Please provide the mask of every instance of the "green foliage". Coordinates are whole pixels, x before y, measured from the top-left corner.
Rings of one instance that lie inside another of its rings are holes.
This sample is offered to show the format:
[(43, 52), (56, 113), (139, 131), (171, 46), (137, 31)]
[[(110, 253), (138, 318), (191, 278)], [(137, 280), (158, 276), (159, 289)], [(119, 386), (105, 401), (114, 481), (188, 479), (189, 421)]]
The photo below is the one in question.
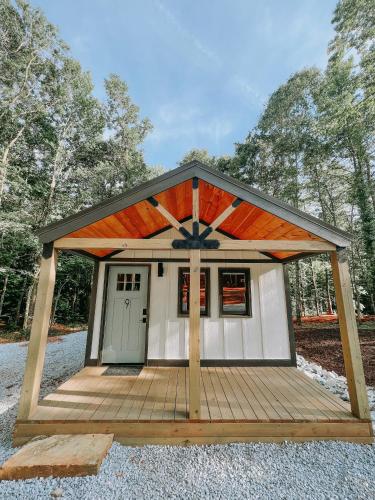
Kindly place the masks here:
[[(333, 16), (335, 35), (329, 46), (330, 58), (326, 69), (307, 68), (294, 74), (272, 94), (256, 126), (242, 143), (237, 144), (234, 158), (216, 158), (201, 150), (194, 150), (187, 154), (183, 161), (198, 159), (326, 221), (350, 232), (353, 236), (350, 258), (352, 279), (357, 310), (375, 314), (375, 184), (374, 168), (375, 132), (375, 10), (373, 0), (339, 0)], [(292, 292), (296, 316), (329, 310), (333, 290), (327, 258), (303, 261), (291, 265)]]
[[(293, 75), (273, 93), (255, 129), (251, 131), (244, 143), (236, 146), (235, 164), (242, 164), (241, 178), (297, 207), (353, 233), (353, 243), (351, 251), (351, 270), (357, 309), (374, 314), (375, 288), (375, 226), (374, 129), (375, 91), (374, 87), (375, 21), (375, 12), (372, 0), (340, 0), (333, 17), (336, 34), (329, 47), (330, 59), (325, 72), (310, 67)], [(312, 262), (302, 262), (293, 266), (292, 288), (296, 314), (327, 309), (331, 286), (326, 279), (327, 264), (324, 258), (314, 262), (314, 287), (310, 289)], [(326, 306), (319, 305), (315, 297), (321, 297)]]
[[(110, 75), (105, 81), (106, 98), (102, 101), (94, 97), (91, 76), (71, 57), (68, 47), (59, 37), (57, 29), (36, 9), (23, 0), (0, 0), (0, 319), (25, 331), (32, 310), (39, 270), (40, 246), (34, 234), (36, 228), (105, 199), (155, 175), (157, 171), (146, 167), (141, 144), (152, 128), (150, 121), (141, 117), (138, 108), (132, 101), (126, 84), (117, 75)], [(373, 0), (339, 0), (333, 16), (335, 35), (329, 46), (329, 61), (326, 69), (307, 68), (294, 74), (272, 94), (256, 126), (242, 143), (237, 143), (234, 157), (213, 157), (205, 150), (191, 150), (179, 164), (198, 160), (259, 188), (353, 234), (350, 262), (357, 311), (375, 313), (375, 180), (374, 176), (375, 98), (375, 12)], [(60, 322), (84, 321), (87, 317), (92, 263), (76, 255), (63, 255), (58, 265), (53, 317)], [(296, 316), (329, 311), (332, 304), (333, 291), (327, 258), (319, 258), (292, 264), (292, 292)]]
[[(130, 98), (126, 84), (118, 76), (112, 75), (105, 81), (106, 97), (103, 103), (93, 96), (93, 86), (90, 74), (82, 70), (79, 63), (72, 58), (67, 47), (60, 39), (56, 28), (48, 22), (41, 11), (32, 7), (23, 0), (0, 0), (0, 263), (0, 316), (8, 323), (27, 328), (29, 315), (32, 311), (39, 270), (40, 248), (34, 233), (35, 229), (131, 187), (155, 174), (145, 164), (140, 146), (152, 127), (148, 119), (141, 119), (137, 108)], [(60, 321), (84, 321), (87, 315), (92, 263), (73, 254), (60, 259), (57, 276), (54, 317)]]

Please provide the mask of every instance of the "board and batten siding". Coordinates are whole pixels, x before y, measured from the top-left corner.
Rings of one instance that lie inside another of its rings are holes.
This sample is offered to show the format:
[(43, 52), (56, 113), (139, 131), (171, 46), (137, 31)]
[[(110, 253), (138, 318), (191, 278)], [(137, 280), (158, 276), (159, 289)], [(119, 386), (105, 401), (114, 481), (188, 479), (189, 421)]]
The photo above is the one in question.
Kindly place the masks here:
[[(201, 318), (201, 359), (230, 360), (252, 359), (256, 360), (291, 359), (287, 311), (284, 284), (283, 265), (275, 263), (268, 263), (266, 259), (264, 263), (227, 263), (202, 263), (202, 267), (210, 267), (210, 317)], [(164, 277), (157, 277), (157, 262), (151, 262), (148, 344), (147, 358), (154, 360), (183, 360), (188, 358), (188, 346), (189, 324), (188, 317), (178, 317), (178, 267), (187, 267), (188, 263), (164, 262)], [(219, 317), (218, 267), (237, 267), (250, 269), (251, 287), (251, 318)], [(94, 321), (91, 354), (91, 359), (98, 359), (101, 317), (104, 287), (105, 266), (109, 263), (102, 262), (99, 269), (95, 316)], [(142, 257), (137, 251), (138, 258)]]

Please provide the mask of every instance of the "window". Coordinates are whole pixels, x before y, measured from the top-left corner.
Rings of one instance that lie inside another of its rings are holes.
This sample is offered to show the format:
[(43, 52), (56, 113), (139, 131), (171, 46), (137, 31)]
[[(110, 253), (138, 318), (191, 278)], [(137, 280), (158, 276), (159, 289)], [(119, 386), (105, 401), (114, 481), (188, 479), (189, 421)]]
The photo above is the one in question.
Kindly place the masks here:
[(127, 274), (122, 273), (118, 273), (117, 275), (117, 279), (116, 290), (119, 291), (136, 291), (140, 290), (140, 286), (141, 276), (139, 273), (125, 273)]
[[(190, 272), (189, 268), (179, 268), (178, 285), (178, 316), (189, 316), (189, 301), (190, 279)], [(201, 316), (209, 316), (209, 290), (210, 276), (208, 268), (202, 268), (200, 275), (200, 312)]]
[(221, 316), (230, 316), (234, 315), (241, 316), (251, 316), (250, 301), (250, 273), (249, 269), (231, 268), (219, 268), (219, 291), (220, 313)]

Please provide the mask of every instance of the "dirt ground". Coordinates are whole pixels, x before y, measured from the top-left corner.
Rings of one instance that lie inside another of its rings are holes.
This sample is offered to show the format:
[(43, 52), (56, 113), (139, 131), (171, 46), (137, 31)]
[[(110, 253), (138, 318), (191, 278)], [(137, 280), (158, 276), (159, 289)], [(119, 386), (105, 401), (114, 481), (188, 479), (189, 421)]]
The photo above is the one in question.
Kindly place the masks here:
[[(318, 363), (328, 370), (333, 371), (341, 375), (345, 375), (343, 361), (342, 351), (338, 325), (336, 317), (332, 316), (324, 316), (320, 317), (304, 318), (301, 326), (294, 325), (295, 332), (297, 353), (303, 356), (310, 361)], [(365, 373), (366, 381), (368, 385), (375, 386), (375, 319), (372, 317), (365, 317), (363, 321), (359, 324), (359, 335)]]
[[(79, 325), (69, 326), (57, 323), (53, 323), (50, 328), (49, 333), (48, 342), (53, 342), (59, 341), (59, 336), (72, 333), (86, 329), (88, 325)], [(7, 331), (4, 326), (0, 324), (0, 344), (28, 341), (30, 336), (21, 331)]]

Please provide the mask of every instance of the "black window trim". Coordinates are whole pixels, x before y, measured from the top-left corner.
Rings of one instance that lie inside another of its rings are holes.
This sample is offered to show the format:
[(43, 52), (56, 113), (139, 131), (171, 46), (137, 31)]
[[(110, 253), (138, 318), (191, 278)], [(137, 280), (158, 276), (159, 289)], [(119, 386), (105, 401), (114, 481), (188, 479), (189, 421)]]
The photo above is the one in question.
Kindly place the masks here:
[[(189, 317), (189, 313), (182, 312), (182, 274), (187, 271), (190, 272), (190, 267), (178, 267), (178, 296), (177, 317)], [(210, 267), (201, 267), (200, 271), (205, 273), (206, 277), (206, 312), (199, 315), (202, 317), (210, 317), (210, 313), (211, 309), (210, 304), (211, 300), (210, 287)]]
[[(252, 317), (251, 298), (251, 274), (249, 268), (235, 267), (218, 267), (218, 283), (219, 305), (219, 317), (240, 317), (247, 318)], [(222, 277), (223, 272), (241, 272), (245, 274), (246, 286), (246, 293), (245, 297), (246, 301), (246, 310), (245, 314), (241, 313), (231, 312), (223, 312)]]

